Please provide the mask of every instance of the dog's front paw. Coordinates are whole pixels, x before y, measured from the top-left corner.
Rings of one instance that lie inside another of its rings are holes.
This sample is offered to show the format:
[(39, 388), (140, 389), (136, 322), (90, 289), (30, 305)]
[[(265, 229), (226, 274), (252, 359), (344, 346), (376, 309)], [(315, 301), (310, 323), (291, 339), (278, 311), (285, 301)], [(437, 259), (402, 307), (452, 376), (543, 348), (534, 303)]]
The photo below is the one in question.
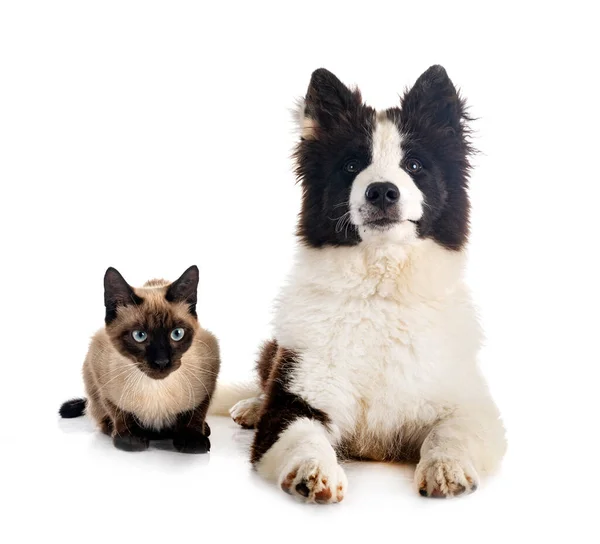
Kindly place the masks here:
[(200, 433), (184, 433), (173, 437), (173, 445), (176, 450), (182, 453), (189, 453), (194, 454), (207, 453), (210, 449), (210, 441), (208, 437)]
[(453, 497), (474, 492), (478, 486), (478, 477), (470, 462), (446, 456), (437, 456), (422, 459), (417, 466), (415, 474), (415, 484), (421, 496), (442, 498)]
[(123, 451), (134, 452), (144, 451), (149, 447), (149, 443), (148, 439), (142, 437), (134, 436), (129, 434), (121, 435), (115, 434), (113, 437), (113, 445), (118, 449)]
[(315, 502), (321, 504), (336, 503), (342, 501), (347, 488), (347, 478), (341, 466), (335, 461), (328, 463), (324, 463), (315, 459), (307, 459), (302, 461), (290, 464), (282, 473), (279, 483), (280, 487), (287, 493), (297, 497), (305, 502)]
[(258, 422), (260, 414), (260, 409), (262, 404), (262, 400), (259, 396), (254, 398), (244, 399), (235, 404), (229, 411), (231, 416), (234, 421), (244, 428), (250, 429), (255, 428)]

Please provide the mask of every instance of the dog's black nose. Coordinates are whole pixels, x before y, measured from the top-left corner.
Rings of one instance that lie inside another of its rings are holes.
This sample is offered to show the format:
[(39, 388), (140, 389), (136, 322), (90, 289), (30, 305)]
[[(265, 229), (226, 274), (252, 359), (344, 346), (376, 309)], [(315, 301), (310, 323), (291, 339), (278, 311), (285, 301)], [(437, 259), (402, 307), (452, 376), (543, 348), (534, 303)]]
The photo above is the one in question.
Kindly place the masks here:
[(383, 210), (387, 208), (388, 206), (396, 203), (400, 197), (400, 193), (396, 185), (390, 182), (376, 182), (378, 183), (373, 183), (368, 186), (365, 193), (365, 197), (368, 202)]
[(158, 359), (154, 361), (154, 366), (161, 370), (167, 368), (171, 363), (170, 359), (164, 358), (166, 359)]

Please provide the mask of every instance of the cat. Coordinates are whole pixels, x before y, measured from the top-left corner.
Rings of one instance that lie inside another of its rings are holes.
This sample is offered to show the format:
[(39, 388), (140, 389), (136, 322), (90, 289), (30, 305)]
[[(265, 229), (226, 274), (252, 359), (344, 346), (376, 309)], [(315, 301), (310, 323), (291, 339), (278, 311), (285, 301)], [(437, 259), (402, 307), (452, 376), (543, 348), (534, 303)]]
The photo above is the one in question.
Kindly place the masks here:
[(197, 266), (191, 266), (173, 284), (163, 280), (150, 280), (140, 288), (132, 288), (115, 268), (108, 268), (104, 276), (105, 326), (93, 336), (82, 368), (87, 398), (69, 400), (62, 405), (58, 413), (64, 418), (78, 417), (85, 413), (93, 418), (103, 433), (111, 436), (115, 447), (127, 451), (141, 451), (148, 448), (150, 439), (172, 439), (175, 450), (186, 453), (205, 453), (210, 450), (210, 429), (205, 419), (214, 390), (220, 366), (219, 346), (215, 336), (200, 326), (196, 311), (199, 272)]

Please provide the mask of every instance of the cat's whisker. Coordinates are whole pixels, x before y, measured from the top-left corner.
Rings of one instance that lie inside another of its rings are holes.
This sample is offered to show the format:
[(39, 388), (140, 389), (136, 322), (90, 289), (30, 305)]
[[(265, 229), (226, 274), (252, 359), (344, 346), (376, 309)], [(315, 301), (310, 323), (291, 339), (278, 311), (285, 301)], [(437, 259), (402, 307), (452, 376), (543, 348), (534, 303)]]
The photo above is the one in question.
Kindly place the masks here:
[(123, 365), (115, 367), (112, 368), (103, 374), (99, 376), (98, 375), (98, 380), (102, 380), (107, 377), (114, 373), (119, 372), (125, 369), (129, 369), (137, 365), (134, 364), (136, 363), (128, 363)]
[[(140, 373), (135, 380), (135, 374), (132, 372), (127, 378), (127, 384), (124, 389), (125, 395), (124, 400), (128, 400), (128, 398), (133, 401), (133, 397), (137, 390), (143, 378), (143, 373)], [(125, 424), (128, 432), (131, 432), (128, 427), (127, 422), (127, 418), (125, 418)], [(124, 413), (124, 410), (121, 411)], [(129, 403), (133, 404), (133, 402)], [(135, 413), (134, 416), (135, 419)]]
[[(190, 404), (194, 409), (196, 407), (195, 396), (194, 388), (191, 382), (188, 378), (184, 371), (183, 373), (182, 371), (182, 375), (185, 379), (187, 383), (188, 389), (188, 393)], [(194, 413), (192, 408), (190, 418), (188, 422), (188, 426), (189, 426), (193, 418)]]
[[(99, 390), (100, 389), (104, 389), (111, 383), (115, 380), (129, 372), (133, 372), (134, 371), (130, 368), (124, 368), (126, 369), (121, 369), (121, 372), (114, 376), (107, 382), (98, 385)], [(131, 365), (134, 366), (136, 365)]]
[[(212, 375), (217, 376), (220, 374), (219, 373), (208, 369), (202, 368), (196, 368), (195, 370), (206, 374), (207, 375)], [(213, 359), (219, 359), (217, 358), (203, 358), (205, 357), (201, 358), (204, 360)]]
[(209, 392), (200, 376), (198, 376), (194, 373), (192, 373), (191, 376), (192, 377), (197, 380), (204, 389), (208, 397), (210, 395)]
[(186, 372), (182, 372), (182, 375), (186, 382), (188, 390), (188, 394), (189, 404), (190, 406), (195, 407), (195, 396), (192, 384), (189, 379), (185, 373)]
[(128, 398), (130, 394), (131, 389), (133, 380), (130, 372), (126, 378), (125, 385), (123, 388), (119, 402), (119, 406), (117, 407), (120, 411), (123, 416), (123, 421), (125, 425), (127, 432), (131, 434), (131, 430), (129, 428), (128, 423), (128, 419), (125, 415), (125, 411), (122, 407), (127, 404)]
[[(212, 348), (205, 342), (199, 339), (195, 340), (195, 341), (207, 348), (210, 352), (212, 352)], [(218, 357), (215, 357), (215, 359), (218, 359)]]

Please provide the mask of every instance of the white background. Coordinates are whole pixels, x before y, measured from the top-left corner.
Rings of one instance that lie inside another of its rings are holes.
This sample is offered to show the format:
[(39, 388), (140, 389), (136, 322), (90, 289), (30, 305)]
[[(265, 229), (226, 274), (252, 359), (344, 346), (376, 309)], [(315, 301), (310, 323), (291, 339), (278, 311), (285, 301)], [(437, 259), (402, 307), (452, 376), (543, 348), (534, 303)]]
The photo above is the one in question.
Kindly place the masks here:
[[(598, 237), (598, 50), (592, 3), (515, 2), (431, 5), (424, 2), (240, 2), (21, 2), (0, 3), (0, 152), (2, 273), (0, 374), (2, 413), (1, 539), (6, 542), (230, 542), (241, 541), (288, 542), (488, 542), (564, 540), (589, 542), (597, 538), (598, 472)], [(472, 176), (473, 230), (468, 274), (488, 337), (480, 361), (508, 427), (509, 451), (501, 471), (470, 497), (447, 501), (425, 500), (411, 490), (411, 467), (363, 463), (348, 465), (349, 493), (342, 504), (330, 507), (302, 506), (252, 473), (247, 458), (250, 435), (225, 419), (211, 418), (213, 449), (209, 456), (185, 456), (155, 449), (138, 455), (119, 452), (84, 419), (60, 422), (56, 411), (62, 401), (83, 392), (80, 370), (90, 336), (103, 322), (102, 276), (108, 266), (116, 266), (134, 286), (154, 276), (173, 279), (194, 262), (201, 268), (199, 318), (221, 339), (224, 380), (249, 378), (258, 342), (268, 337), (271, 303), (291, 263), (299, 198), (289, 158), (295, 137), (288, 109), (305, 90), (312, 70), (325, 65), (347, 83), (360, 85), (365, 99), (377, 108), (397, 104), (399, 93), (433, 63), (442, 63), (470, 101), (480, 153)]]

